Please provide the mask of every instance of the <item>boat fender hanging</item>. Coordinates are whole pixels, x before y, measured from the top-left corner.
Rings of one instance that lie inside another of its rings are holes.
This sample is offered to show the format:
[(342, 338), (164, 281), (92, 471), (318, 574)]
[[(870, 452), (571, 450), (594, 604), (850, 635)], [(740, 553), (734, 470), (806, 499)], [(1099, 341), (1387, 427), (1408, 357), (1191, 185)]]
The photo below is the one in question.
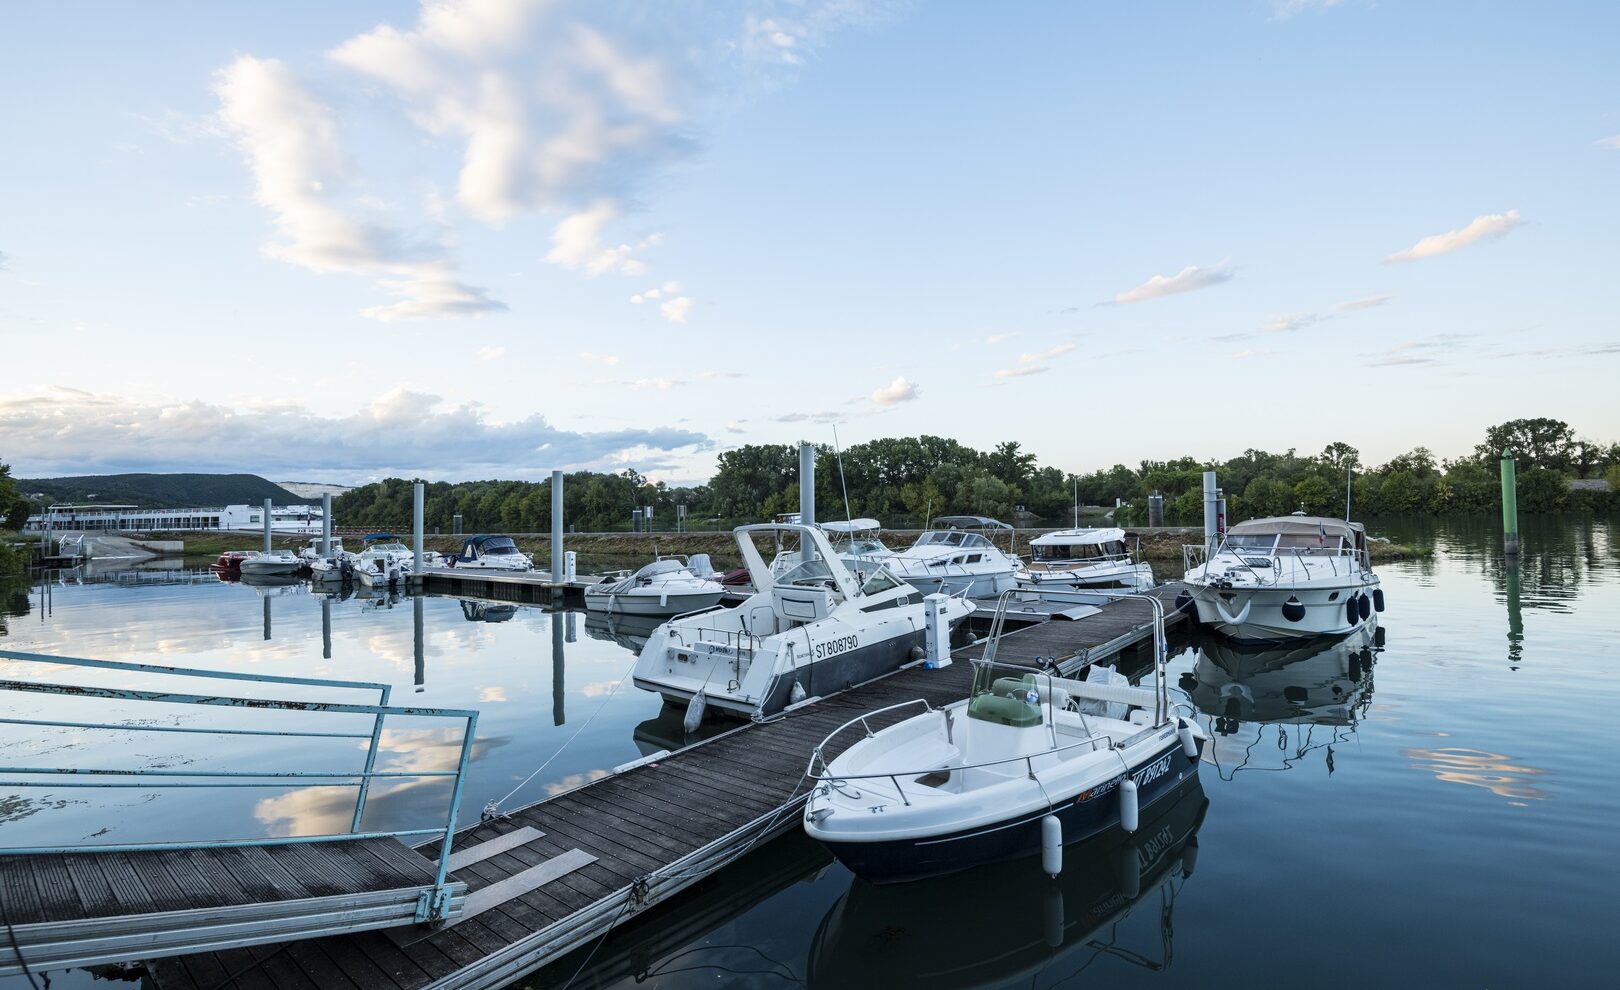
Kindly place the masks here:
[(1183, 590), (1177, 596), (1174, 603), (1174, 607), (1177, 612), (1185, 614), (1191, 612), (1194, 608), (1194, 600), (1190, 592)]
[(804, 700), (807, 695), (802, 683), (795, 681), (790, 691), (790, 697), (791, 703), (796, 704)]
[(1182, 720), (1177, 732), (1183, 752), (1190, 759), (1196, 759), (1198, 755), (1198, 744), (1191, 728)]
[(1373, 606), (1375, 610), (1381, 613), (1385, 610), (1385, 601), (1383, 592), (1381, 588), (1374, 588), (1372, 596)]
[(1364, 620), (1370, 617), (1372, 610), (1372, 606), (1371, 602), (1366, 594), (1362, 594), (1357, 597), (1357, 605), (1360, 618)]
[(1345, 609), (1347, 624), (1354, 626), (1359, 620), (1359, 610), (1354, 597), (1346, 600)]
[(1362, 666), (1360, 653), (1351, 653), (1348, 662), (1348, 678), (1351, 682), (1360, 683), (1362, 672)]
[(1199, 846), (1196, 835), (1189, 838), (1183, 850), (1182, 859), (1182, 872), (1183, 878), (1190, 878), (1194, 871), (1197, 863)]
[(1131, 777), (1127, 776), (1122, 781), (1119, 787), (1120, 803), (1120, 820), (1122, 829), (1127, 833), (1134, 833), (1137, 829), (1139, 822), (1138, 787), (1136, 781)]
[(1284, 618), (1291, 622), (1299, 622), (1305, 617), (1306, 610), (1303, 604), (1293, 595), (1283, 605), (1281, 611)]
[(1041, 819), (1042, 869), (1052, 877), (1056, 877), (1062, 872), (1063, 848), (1062, 823), (1056, 816), (1049, 814)]
[(697, 731), (704, 717), (706, 706), (706, 693), (699, 690), (690, 701), (683, 722), (683, 730), (689, 735)]

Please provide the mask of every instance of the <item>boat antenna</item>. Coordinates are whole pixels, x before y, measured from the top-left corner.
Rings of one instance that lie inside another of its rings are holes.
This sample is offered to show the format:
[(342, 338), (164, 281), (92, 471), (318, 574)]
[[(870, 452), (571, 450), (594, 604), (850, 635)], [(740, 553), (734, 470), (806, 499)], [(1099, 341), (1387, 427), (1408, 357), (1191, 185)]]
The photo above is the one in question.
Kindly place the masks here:
[(841, 454), (841, 449), (837, 435), (836, 423), (832, 428), (836, 456), (837, 460), (844, 503), (846, 511), (846, 521), (850, 526), (853, 533), (852, 516), (847, 489), (847, 481), (845, 477)]
[(1073, 508), (1074, 518), (1074, 529), (1079, 530), (1078, 516), (1078, 477), (1073, 475), (1074, 495), (1074, 504)]

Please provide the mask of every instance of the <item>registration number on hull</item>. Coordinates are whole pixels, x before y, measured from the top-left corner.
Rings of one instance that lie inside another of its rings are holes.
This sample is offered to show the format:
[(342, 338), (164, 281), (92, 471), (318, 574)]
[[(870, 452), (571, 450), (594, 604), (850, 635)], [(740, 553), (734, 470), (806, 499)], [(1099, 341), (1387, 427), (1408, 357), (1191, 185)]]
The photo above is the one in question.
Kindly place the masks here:
[(847, 636), (814, 644), (813, 653), (813, 659), (818, 660), (826, 659), (855, 649), (859, 646), (858, 636)]

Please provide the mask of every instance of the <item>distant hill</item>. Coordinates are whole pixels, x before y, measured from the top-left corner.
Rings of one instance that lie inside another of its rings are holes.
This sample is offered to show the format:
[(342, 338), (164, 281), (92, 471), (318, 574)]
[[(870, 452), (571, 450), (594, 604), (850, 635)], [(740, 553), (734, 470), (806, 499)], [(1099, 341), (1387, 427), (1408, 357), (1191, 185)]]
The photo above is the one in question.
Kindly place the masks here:
[(171, 474), (119, 474), (17, 480), (18, 488), (23, 494), (43, 503), (81, 503), (126, 504), (146, 508), (224, 506), (234, 504), (258, 504), (268, 497), (276, 504), (300, 504), (305, 501), (290, 491), (259, 476), (248, 474), (208, 474), (175, 473)]

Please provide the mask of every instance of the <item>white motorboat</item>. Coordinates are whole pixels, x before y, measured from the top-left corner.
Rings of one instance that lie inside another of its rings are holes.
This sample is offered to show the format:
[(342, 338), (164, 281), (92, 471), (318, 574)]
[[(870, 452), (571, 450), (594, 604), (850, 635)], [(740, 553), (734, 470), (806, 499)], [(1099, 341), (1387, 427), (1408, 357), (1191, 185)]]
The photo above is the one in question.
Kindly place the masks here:
[[(924, 601), (918, 591), (880, 568), (861, 582), (843, 564), (820, 529), (800, 524), (762, 524), (736, 528), (734, 533), (755, 592), (737, 608), (717, 607), (671, 620), (654, 631), (639, 656), (633, 674), (636, 685), (676, 703), (689, 703), (689, 716), (710, 709), (740, 717), (772, 714), (802, 698), (828, 693), (894, 670), (923, 652), (927, 608), (935, 608), (943, 637), (974, 610), (972, 603), (959, 599)], [(756, 537), (777, 539), (796, 536), (800, 545), (794, 567), (767, 566), (754, 542)]]
[(338, 548), (331, 557), (316, 557), (307, 563), (312, 582), (320, 584), (341, 582), (350, 579), (354, 574), (359, 555)]
[[(1176, 791), (1178, 784), (1195, 774), (1205, 734), (1192, 720), (1171, 715), (1160, 664), (1154, 689), (1061, 677), (984, 660), (976, 662), (971, 697), (938, 710), (919, 700), (872, 712), (837, 729), (814, 752), (806, 775), (816, 782), (804, 808), (804, 828), (858, 877), (877, 883), (916, 879), (1037, 854), (1061, 860), (1062, 848), (1116, 826), (1135, 831), (1141, 811)], [(906, 708), (918, 705), (917, 714), (873, 733), (871, 717)], [(829, 761), (825, 756), (847, 741), (852, 730), (866, 734)]]
[(894, 553), (882, 562), (889, 571), (924, 594), (937, 592), (968, 597), (994, 597), (1014, 587), (1021, 560), (995, 546), (986, 532), (1007, 531), (1010, 542), (1013, 527), (995, 520), (977, 516), (947, 516), (933, 520), (935, 527), (922, 534), (911, 547)]
[(1033, 588), (1123, 588), (1133, 590), (1144, 590), (1155, 585), (1151, 565), (1135, 560), (1126, 545), (1126, 533), (1120, 528), (1078, 528), (1044, 534), (1030, 541), (1031, 558), (1017, 575), (1020, 585)]
[(240, 561), (239, 567), (240, 573), (244, 576), (288, 575), (295, 574), (303, 567), (303, 561), (291, 549), (254, 552)]
[(636, 616), (671, 616), (710, 608), (720, 603), (727, 589), (718, 581), (707, 554), (697, 554), (688, 560), (678, 557), (659, 558), (628, 575), (611, 575), (584, 590), (586, 610)]
[(368, 552), (363, 552), (352, 563), (354, 578), (363, 586), (369, 588), (382, 588), (393, 587), (403, 583), (404, 575), (409, 573), (409, 563), (402, 563), (386, 552), (368, 556)]
[(465, 568), (516, 571), (530, 571), (534, 563), (529, 555), (522, 553), (510, 537), (498, 535), (476, 535), (465, 537), (461, 551), (457, 556), (445, 558), (443, 562), (452, 567), (460, 569)]
[(883, 543), (879, 537), (882, 525), (877, 519), (862, 518), (850, 520), (837, 520), (820, 523), (821, 529), (828, 534), (834, 551), (851, 571), (862, 579), (894, 555), (894, 551)]
[(1241, 640), (1267, 640), (1348, 634), (1362, 627), (1375, 611), (1383, 612), (1384, 600), (1378, 577), (1372, 572), (1363, 525), (1338, 519), (1300, 515), (1254, 519), (1233, 526), (1212, 554), (1203, 546), (1184, 547), (1187, 591), (1181, 603), (1195, 606), (1200, 621), (1225, 636)]
[(330, 540), (329, 552), (323, 553), (321, 548), (322, 538), (318, 537), (311, 538), (306, 546), (299, 550), (298, 555), (307, 565), (311, 565), (320, 560), (338, 558), (348, 551), (344, 549), (341, 537), (333, 536)]

